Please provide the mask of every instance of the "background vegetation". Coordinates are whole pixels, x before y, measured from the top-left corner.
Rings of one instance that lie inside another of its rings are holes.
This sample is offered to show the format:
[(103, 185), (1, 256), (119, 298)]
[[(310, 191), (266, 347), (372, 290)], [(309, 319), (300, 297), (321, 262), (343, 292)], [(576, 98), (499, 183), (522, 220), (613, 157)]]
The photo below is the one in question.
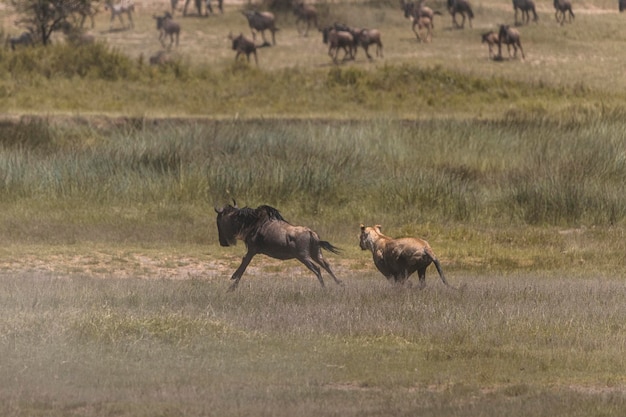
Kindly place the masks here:
[[(554, 23), (551, 3), (539, 4), (540, 23), (520, 28), (527, 60), (490, 61), (479, 34), (513, 18), (509, 3), (476, 3), (474, 29), (451, 30), (449, 16), (437, 17), (433, 44), (417, 44), (396, 3), (320, 4), (323, 20), (383, 29), (386, 58), (368, 62), (360, 51), (356, 61), (334, 67), (319, 36), (297, 37), (293, 15), (279, 11), (278, 46), (260, 50), (260, 68), (235, 62), (225, 36), (247, 30), (237, 5), (227, 4), (224, 16), (181, 18), (184, 33), (169, 65), (149, 67), (148, 57), (160, 49), (151, 14), (164, 11), (164, 3), (140, 2), (133, 30), (110, 29), (107, 15), (97, 15), (96, 45), (75, 47), (56, 37), (50, 47), (0, 51), (0, 267), (0, 412), (5, 416), (306, 415), (620, 416), (625, 406), (624, 323), (626, 141), (624, 134), (624, 25), (613, 1), (576, 3), (576, 22), (562, 27)], [(310, 226), (344, 251), (328, 259), (347, 285), (321, 290), (314, 277), (296, 263), (255, 258), (236, 293), (226, 295), (227, 281), (245, 249), (218, 247), (213, 208), (234, 198), (242, 205), (272, 204), (292, 222)], [(380, 224), (389, 235), (414, 235), (429, 239), (456, 290), (445, 289), (430, 270), (426, 290), (389, 287), (356, 243), (359, 223)], [(6, 14), (5, 36), (17, 32)]]

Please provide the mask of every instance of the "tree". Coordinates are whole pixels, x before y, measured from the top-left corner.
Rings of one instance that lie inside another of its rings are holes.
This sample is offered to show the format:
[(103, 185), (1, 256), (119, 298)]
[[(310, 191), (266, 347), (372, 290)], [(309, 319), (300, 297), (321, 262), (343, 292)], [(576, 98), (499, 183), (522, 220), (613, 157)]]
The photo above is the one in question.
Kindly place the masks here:
[(45, 46), (49, 44), (52, 33), (59, 30), (66, 32), (73, 27), (76, 20), (71, 18), (77, 14), (83, 17), (82, 22), (85, 16), (90, 16), (91, 12), (94, 8), (92, 3), (99, 0), (11, 0), (11, 3), (17, 13), (20, 17), (15, 23), (26, 28), (37, 39)]

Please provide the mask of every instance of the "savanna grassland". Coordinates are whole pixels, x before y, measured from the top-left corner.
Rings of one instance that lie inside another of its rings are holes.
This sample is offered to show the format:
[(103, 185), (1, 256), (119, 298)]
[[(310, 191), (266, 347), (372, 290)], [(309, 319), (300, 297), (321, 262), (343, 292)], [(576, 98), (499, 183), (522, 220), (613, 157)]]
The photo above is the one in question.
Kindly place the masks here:
[[(355, 61), (333, 66), (318, 32), (300, 38), (292, 14), (278, 11), (277, 46), (259, 49), (259, 67), (235, 61), (226, 36), (248, 30), (238, 4), (226, 3), (224, 14), (207, 18), (177, 16), (184, 30), (170, 64), (151, 68), (147, 59), (160, 49), (152, 15), (164, 11), (168, 2), (137, 1), (134, 30), (111, 29), (104, 11), (96, 17), (96, 45), (75, 47), (56, 37), (52, 46), (0, 51), (0, 400), (1, 416), (623, 416), (626, 409), (626, 148), (625, 97), (626, 23), (611, 0), (575, 2), (575, 23), (557, 26), (550, 1), (538, 4), (540, 23), (520, 27), (526, 60), (489, 61), (480, 34), (514, 18), (509, 1), (474, 1), (474, 27), (453, 31), (449, 15), (436, 16), (433, 43), (419, 44), (396, 3), (319, 3), (322, 22), (343, 21), (354, 26), (377, 27), (383, 32), (384, 57), (368, 62), (360, 50)], [(213, 208), (234, 199), (241, 205), (273, 204), (291, 222), (308, 225), (344, 252), (326, 256), (345, 286), (327, 280), (326, 289), (298, 262), (255, 258), (234, 294), (225, 291), (245, 249), (219, 247)], [(390, 236), (421, 236), (431, 243), (454, 290), (441, 285), (434, 269), (427, 271), (427, 288), (396, 288), (387, 283), (357, 244), (359, 223), (380, 224)], [(3, 8), (4, 36), (18, 33), (9, 6)], [(443, 2), (427, 3), (444, 12)]]

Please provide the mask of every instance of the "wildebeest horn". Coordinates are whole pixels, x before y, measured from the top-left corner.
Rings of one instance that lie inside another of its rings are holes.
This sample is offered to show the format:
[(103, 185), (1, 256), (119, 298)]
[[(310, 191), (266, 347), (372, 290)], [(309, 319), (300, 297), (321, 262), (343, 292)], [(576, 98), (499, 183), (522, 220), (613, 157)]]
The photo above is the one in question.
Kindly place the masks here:
[(237, 204), (234, 198), (233, 199), (233, 207), (238, 208)]
[(219, 214), (223, 212), (223, 208), (219, 208), (219, 209), (216, 207), (214, 207), (215, 212), (218, 214)]

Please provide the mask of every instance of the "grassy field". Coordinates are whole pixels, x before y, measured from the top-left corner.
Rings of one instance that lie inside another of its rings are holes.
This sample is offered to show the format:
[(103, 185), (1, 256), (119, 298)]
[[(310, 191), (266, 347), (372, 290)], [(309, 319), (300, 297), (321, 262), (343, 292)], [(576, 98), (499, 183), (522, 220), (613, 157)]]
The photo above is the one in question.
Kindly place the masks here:
[[(510, 416), (622, 416), (626, 407), (626, 282), (626, 164), (624, 124), (626, 26), (613, 1), (576, 2), (574, 24), (556, 25), (549, 2), (538, 4), (540, 23), (519, 28), (527, 59), (490, 62), (479, 34), (513, 18), (510, 2), (476, 1), (473, 29), (452, 30), (449, 16), (437, 17), (433, 43), (418, 44), (396, 3), (321, 3), (322, 20), (382, 29), (386, 56), (368, 63), (361, 50), (355, 61), (333, 66), (318, 33), (299, 38), (290, 13), (279, 13), (278, 46), (259, 50), (259, 68), (235, 62), (226, 35), (247, 30), (238, 5), (227, 3), (224, 16), (178, 18), (184, 29), (173, 65), (149, 68), (147, 58), (160, 49), (152, 17), (169, 2), (143, 1), (138, 4), (134, 30), (109, 30), (108, 16), (101, 12), (93, 32), (102, 43), (86, 48), (69, 47), (59, 38), (50, 49), (0, 50), (0, 353), (0, 414), (4, 416)], [(240, 205), (274, 204), (290, 222), (308, 225), (344, 252), (326, 256), (345, 286), (327, 280), (327, 290), (300, 264), (255, 257), (236, 293), (226, 293), (230, 276), (239, 263), (245, 247), (219, 248), (213, 208), (236, 198)], [(359, 223), (381, 224), (387, 234), (421, 236), (432, 244), (454, 289), (445, 288), (430, 269), (426, 289), (390, 287), (357, 244)], [(4, 34), (17, 34), (10, 11), (4, 8)], [(444, 11), (443, 2), (432, 2), (431, 7)]]

